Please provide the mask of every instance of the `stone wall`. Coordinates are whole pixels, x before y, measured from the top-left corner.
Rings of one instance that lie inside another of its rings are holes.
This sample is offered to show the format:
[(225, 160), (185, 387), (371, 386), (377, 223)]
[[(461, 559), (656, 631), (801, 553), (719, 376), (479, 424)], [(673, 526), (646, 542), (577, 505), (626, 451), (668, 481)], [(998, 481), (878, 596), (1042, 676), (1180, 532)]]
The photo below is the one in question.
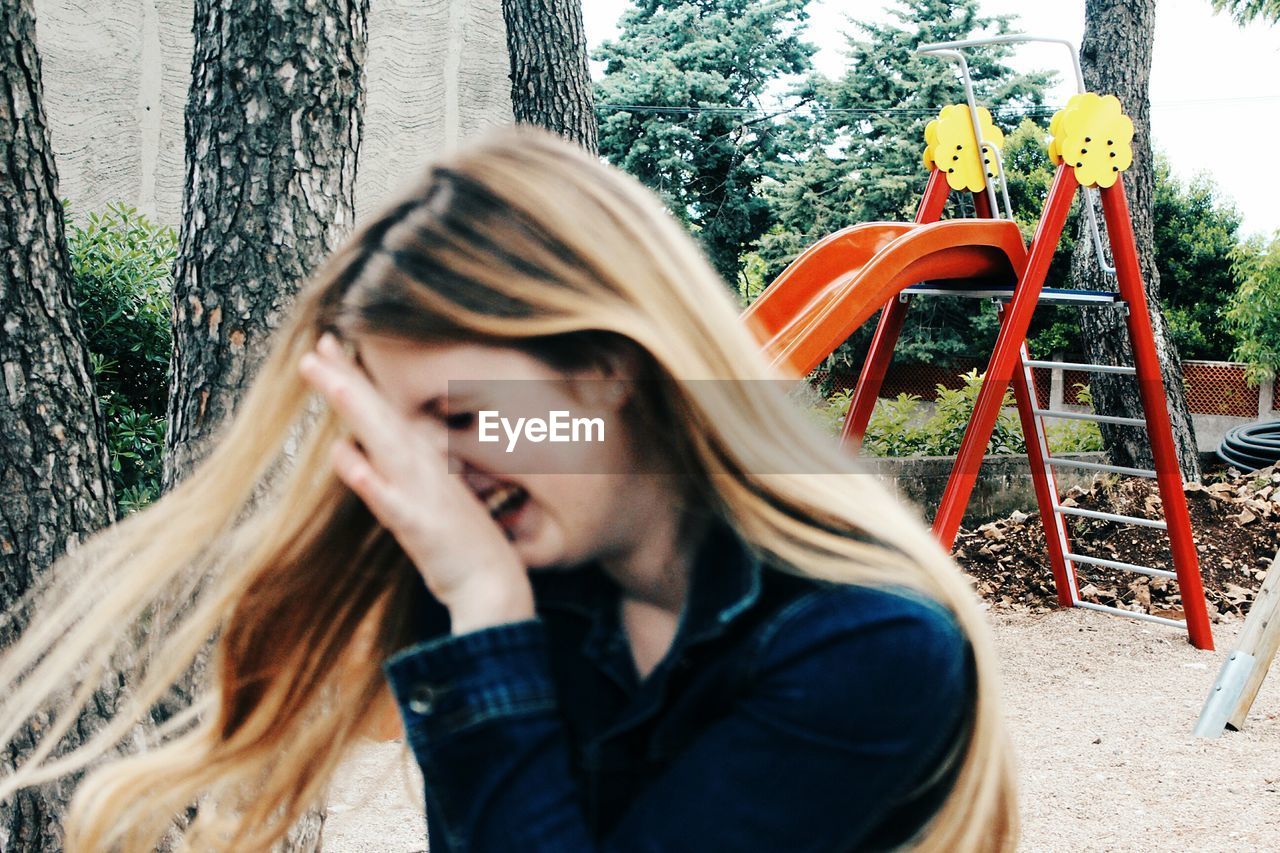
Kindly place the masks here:
[[(963, 522), (966, 527), (973, 527), (1006, 516), (1015, 510), (1035, 514), (1037, 506), (1027, 458), (1020, 455), (997, 455), (984, 458)], [(954, 457), (911, 457), (895, 458), (861, 457), (861, 464), (868, 473), (893, 489), (900, 497), (916, 506), (927, 520), (931, 520), (940, 500), (954, 462)], [(1078, 485), (1087, 488), (1097, 474), (1091, 471), (1062, 467), (1054, 471), (1060, 499), (1071, 486)], [(1056, 453), (1054, 457), (1104, 463), (1109, 461), (1105, 453)], [(1222, 469), (1222, 463), (1211, 453), (1201, 452), (1199, 461), (1204, 469)]]
[[(984, 460), (964, 518), (964, 524), (970, 527), (1003, 517), (1015, 510), (1034, 514), (1038, 511), (1027, 458), (1020, 455), (990, 456)], [(875, 477), (893, 488), (903, 498), (918, 507), (926, 519), (931, 519), (939, 503), (954, 462), (953, 457), (917, 457), (895, 458), (862, 457), (862, 465)], [(1081, 469), (1060, 468), (1054, 472), (1060, 496), (1072, 485), (1087, 486), (1097, 474)], [(1104, 463), (1108, 460), (1104, 453), (1083, 453), (1079, 454), (1058, 454), (1058, 457)]]
[[(108, 202), (123, 201), (176, 228), (180, 221), (184, 175), (183, 116), (190, 76), (192, 6), (188, 0), (35, 0), (38, 48), (42, 59), (45, 101), (60, 178), (60, 193), (79, 214), (102, 210)], [(432, 156), (486, 128), (511, 121), (507, 55), (500, 0), (371, 0), (365, 125), (357, 183), (357, 218), (364, 218)]]

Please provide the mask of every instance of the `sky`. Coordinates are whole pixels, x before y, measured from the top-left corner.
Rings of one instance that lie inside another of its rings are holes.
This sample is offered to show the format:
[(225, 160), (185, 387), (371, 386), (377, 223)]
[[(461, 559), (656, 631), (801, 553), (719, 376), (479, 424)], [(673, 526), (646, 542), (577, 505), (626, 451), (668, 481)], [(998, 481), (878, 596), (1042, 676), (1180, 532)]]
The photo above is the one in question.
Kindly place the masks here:
[[(1151, 82), (1152, 135), (1155, 148), (1168, 156), (1175, 175), (1184, 180), (1205, 172), (1217, 184), (1223, 196), (1236, 204), (1243, 216), (1242, 234), (1274, 235), (1280, 228), (1280, 113), (1280, 25), (1253, 24), (1241, 29), (1226, 14), (1213, 14), (1209, 0), (1161, 0), (1157, 7), (1157, 23)], [(984, 14), (1018, 14), (1013, 30), (1035, 35), (1069, 39), (1078, 45), (1084, 29), (1084, 0), (1063, 0), (1053, 3), (1022, 0), (981, 0)], [(848, 0), (810, 0), (807, 38), (819, 49), (814, 59), (817, 69), (832, 77), (841, 73), (844, 66), (844, 33), (850, 31)], [(1048, 95), (1048, 104), (1061, 105), (1075, 90), (1065, 48), (1047, 45), (1022, 45), (1011, 64), (1020, 69), (1057, 69), (1060, 85)], [(617, 34), (616, 23), (630, 0), (584, 0), (585, 31), (591, 48)], [(884, 2), (859, 0), (856, 14), (865, 20), (888, 20)]]

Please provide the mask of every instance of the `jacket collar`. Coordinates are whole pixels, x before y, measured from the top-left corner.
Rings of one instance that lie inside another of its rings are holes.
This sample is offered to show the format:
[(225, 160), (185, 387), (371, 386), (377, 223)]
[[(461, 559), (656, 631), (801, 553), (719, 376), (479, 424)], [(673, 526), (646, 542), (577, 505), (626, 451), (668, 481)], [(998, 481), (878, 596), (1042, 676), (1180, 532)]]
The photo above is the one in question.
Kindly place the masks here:
[[(687, 601), (680, 622), (678, 635), (682, 644), (717, 635), (740, 614), (750, 608), (760, 595), (763, 569), (761, 559), (728, 522), (717, 518), (710, 525), (693, 562)], [(571, 569), (534, 570), (530, 575), (538, 605), (577, 613), (591, 619), (598, 624), (611, 614), (609, 609), (617, 599), (618, 586), (594, 561)]]

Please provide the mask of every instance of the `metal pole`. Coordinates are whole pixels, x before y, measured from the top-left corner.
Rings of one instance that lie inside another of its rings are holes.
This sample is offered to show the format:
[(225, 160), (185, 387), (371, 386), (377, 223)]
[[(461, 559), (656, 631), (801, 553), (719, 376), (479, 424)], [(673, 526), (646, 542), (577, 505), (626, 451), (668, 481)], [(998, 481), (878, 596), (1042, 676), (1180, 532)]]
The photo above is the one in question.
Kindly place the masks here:
[[(959, 51), (935, 49), (928, 52), (956, 62), (959, 66), (968, 109), (977, 147), (977, 155), (982, 158), (985, 151), (995, 149), (983, 139), (971, 77), (966, 60)], [(998, 210), (997, 198), (991, 180), (983, 180), (989, 202), (993, 210)], [(927, 52), (922, 48), (918, 48), (916, 52)], [(1012, 218), (1012, 211), (1008, 210), (1009, 218)]]
[(1210, 650), (1214, 648), (1196, 550), (1182, 484), (1182, 478), (1168, 410), (1168, 403), (1150, 318), (1122, 175), (1113, 186), (1102, 190), (1102, 203), (1117, 262), (1119, 288), (1130, 309), (1126, 318), (1139, 388), (1162, 503), (1190, 639), (1197, 648)]
[(1061, 165), (1051, 186), (1044, 210), (1029, 250), (1026, 266), (1015, 287), (1013, 298), (1007, 310), (1010, 314), (1000, 327), (996, 343), (968, 426), (932, 526), (934, 533), (944, 548), (950, 549), (960, 525), (1006, 391), (1012, 378), (1016, 362), (1063, 228), (1077, 185), (1072, 167)]

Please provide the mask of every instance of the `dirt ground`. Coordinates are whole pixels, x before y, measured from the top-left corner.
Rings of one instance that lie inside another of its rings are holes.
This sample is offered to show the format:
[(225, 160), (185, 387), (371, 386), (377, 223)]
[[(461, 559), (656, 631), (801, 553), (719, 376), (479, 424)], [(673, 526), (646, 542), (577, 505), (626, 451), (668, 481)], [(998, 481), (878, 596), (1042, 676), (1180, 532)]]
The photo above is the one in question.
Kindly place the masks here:
[[(1213, 625), (1218, 652), (1200, 652), (1188, 645), (1179, 632), (1161, 626), (1079, 610), (1020, 613), (997, 608), (989, 611), (1002, 663), (1009, 721), (1019, 758), (1024, 829), (1022, 851), (1280, 851), (1280, 673), (1274, 672), (1262, 689), (1244, 732), (1228, 732), (1215, 741), (1190, 735), (1204, 699), (1243, 622), (1235, 616)], [(426, 849), (418, 773), (400, 744), (368, 744), (345, 766), (331, 795), (324, 849), (336, 853), (407, 853)]]
[[(1210, 617), (1222, 614), (1245, 615), (1280, 543), (1280, 469), (1274, 466), (1251, 474), (1213, 473), (1201, 484), (1188, 484), (1184, 489)], [(962, 569), (972, 577), (980, 597), (1017, 612), (1056, 609), (1056, 597), (1039, 514), (1019, 512), (971, 530), (961, 530), (953, 553)], [(1082, 600), (1182, 620), (1182, 591), (1175, 581), (1082, 564), (1076, 566)], [(1167, 534), (1148, 528), (1069, 517), (1068, 526), (1072, 552), (1166, 570), (1173, 570)], [(1087, 488), (1069, 489), (1062, 505), (1149, 518), (1163, 518), (1161, 501), (1154, 482), (1104, 477)]]

